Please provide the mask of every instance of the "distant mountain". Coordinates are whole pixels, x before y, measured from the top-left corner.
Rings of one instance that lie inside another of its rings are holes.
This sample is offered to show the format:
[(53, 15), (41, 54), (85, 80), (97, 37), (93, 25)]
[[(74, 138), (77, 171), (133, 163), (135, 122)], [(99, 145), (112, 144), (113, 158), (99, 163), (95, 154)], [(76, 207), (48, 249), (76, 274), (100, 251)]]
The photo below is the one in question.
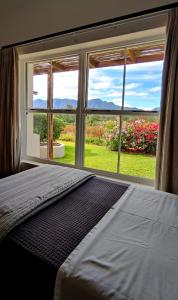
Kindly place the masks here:
[(152, 111), (160, 112), (158, 111), (160, 111), (160, 107), (155, 107), (157, 108), (153, 108)]
[[(112, 102), (110, 102), (104, 101), (98, 98), (94, 99), (90, 99), (88, 102), (89, 105), (88, 106), (89, 109), (112, 110), (116, 110), (121, 109), (121, 106), (117, 105)], [(77, 106), (77, 100), (73, 99), (69, 99), (65, 98), (63, 99), (54, 98), (53, 101), (53, 108), (58, 109), (62, 109), (71, 108), (75, 109)], [(47, 108), (47, 101), (41, 99), (37, 99), (33, 101), (33, 108)], [(130, 110), (141, 111), (141, 110), (135, 107), (125, 107), (125, 109)]]
[(116, 110), (121, 108), (121, 107), (117, 105), (112, 102), (102, 101), (104, 100), (98, 99), (92, 99), (88, 101), (88, 105), (89, 103), (88, 108), (91, 109), (99, 109), (103, 110), (101, 109)]
[(35, 99), (37, 100), (33, 100), (33, 108), (47, 108), (47, 101), (40, 99)]
[(65, 99), (60, 99), (54, 98), (53, 101), (53, 107), (57, 109), (64, 109), (68, 107), (71, 108), (76, 108), (77, 106), (77, 100), (73, 99), (69, 99), (63, 98)]

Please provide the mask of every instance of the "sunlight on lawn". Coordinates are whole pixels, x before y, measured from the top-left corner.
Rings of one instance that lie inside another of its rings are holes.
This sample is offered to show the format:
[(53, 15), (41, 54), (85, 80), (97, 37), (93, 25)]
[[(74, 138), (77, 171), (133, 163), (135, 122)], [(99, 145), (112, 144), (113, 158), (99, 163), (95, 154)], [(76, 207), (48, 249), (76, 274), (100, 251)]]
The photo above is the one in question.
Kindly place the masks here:
[[(147, 155), (139, 154), (135, 154), (121, 153), (120, 162), (120, 173), (129, 175), (134, 176), (143, 177), (151, 179), (154, 179), (155, 175), (155, 157)], [(113, 172), (117, 173), (117, 165), (118, 153), (115, 151), (111, 151), (104, 146), (98, 146), (91, 144), (85, 144), (85, 157), (84, 166), (86, 167)], [(65, 146), (65, 157), (61, 158), (56, 158), (54, 160), (62, 163), (73, 164), (75, 163), (75, 148), (73, 142), (64, 142)]]

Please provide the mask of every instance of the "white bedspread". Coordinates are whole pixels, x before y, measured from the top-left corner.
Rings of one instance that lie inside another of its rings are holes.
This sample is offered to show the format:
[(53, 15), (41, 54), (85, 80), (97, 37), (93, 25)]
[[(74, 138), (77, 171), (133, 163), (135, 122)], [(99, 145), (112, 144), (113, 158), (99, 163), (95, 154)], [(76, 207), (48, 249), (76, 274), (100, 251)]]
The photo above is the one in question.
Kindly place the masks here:
[(23, 221), (26, 217), (31, 215), (55, 200), (53, 197), (63, 195), (67, 191), (78, 184), (84, 181), (91, 176), (91, 173), (84, 171), (79, 170), (72, 168), (57, 166), (47, 165), (43, 165), (12, 176), (10, 176), (0, 180), (0, 241), (5, 238), (6, 234), (18, 224)]
[(89, 233), (79, 245), (71, 254), (59, 270), (57, 275), (56, 282), (54, 300), (105, 300), (107, 299), (120, 300), (178, 300), (178, 196), (158, 191), (153, 191), (149, 189), (142, 189), (135, 187), (130, 187), (129, 189), (93, 230)]

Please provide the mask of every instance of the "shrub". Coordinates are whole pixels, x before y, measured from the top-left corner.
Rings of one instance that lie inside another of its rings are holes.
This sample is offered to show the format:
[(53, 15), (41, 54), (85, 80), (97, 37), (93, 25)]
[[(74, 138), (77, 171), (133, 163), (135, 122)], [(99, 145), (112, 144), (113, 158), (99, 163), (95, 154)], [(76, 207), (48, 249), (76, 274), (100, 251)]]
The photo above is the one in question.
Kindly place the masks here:
[(87, 137), (100, 138), (102, 138), (105, 132), (105, 129), (103, 125), (96, 125), (92, 126), (87, 126), (86, 129), (86, 133)]
[(120, 137), (119, 134), (120, 130), (119, 132), (119, 126), (118, 122), (114, 122), (109, 124), (107, 124), (111, 126), (108, 126), (108, 130), (105, 136), (106, 140), (106, 146), (112, 151), (118, 151)]
[(105, 139), (103, 139), (96, 137), (87, 137), (86, 136), (85, 141), (87, 144), (92, 144), (100, 146), (102, 146), (106, 144)]
[(152, 154), (156, 154), (157, 137), (158, 135), (159, 124), (153, 122), (151, 123), (144, 120), (137, 120), (133, 122), (126, 123), (122, 131), (121, 140), (122, 149), (127, 151), (129, 150), (135, 152), (140, 152)]
[[(46, 142), (48, 138), (48, 125), (47, 114), (39, 113), (35, 113), (34, 116), (34, 131), (35, 133), (40, 135), (40, 142)], [(59, 139), (61, 133), (64, 128), (65, 125), (63, 121), (58, 118), (54, 116), (53, 121), (53, 139), (55, 142), (58, 138)]]
[(75, 140), (75, 135), (67, 134), (63, 134), (62, 132), (60, 139), (63, 141), (67, 141), (74, 142)]
[[(135, 152), (139, 152), (151, 154), (155, 154), (156, 152), (157, 138), (158, 134), (159, 124), (154, 122), (147, 122), (144, 120), (136, 120), (132, 122), (127, 122), (123, 123), (123, 125), (121, 137), (121, 144), (122, 150), (127, 151)], [(115, 129), (107, 136), (107, 145), (111, 150), (116, 151), (118, 150), (119, 142), (119, 131)]]
[(73, 124), (67, 124), (64, 129), (63, 131), (63, 135), (64, 134), (74, 135), (75, 137), (76, 130), (76, 126)]
[(114, 131), (116, 132), (110, 133), (107, 135), (107, 140), (106, 144), (108, 148), (112, 151), (118, 151), (119, 143), (119, 133), (118, 131)]

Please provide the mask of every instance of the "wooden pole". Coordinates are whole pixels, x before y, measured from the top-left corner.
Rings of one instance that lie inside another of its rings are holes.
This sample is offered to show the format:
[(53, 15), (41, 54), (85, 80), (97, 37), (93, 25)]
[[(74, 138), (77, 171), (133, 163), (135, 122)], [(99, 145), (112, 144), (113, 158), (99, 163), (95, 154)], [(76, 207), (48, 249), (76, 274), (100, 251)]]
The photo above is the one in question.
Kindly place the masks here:
[[(49, 159), (53, 159), (53, 113), (49, 113), (48, 116), (48, 157)], [(48, 74), (48, 93), (47, 106), (48, 108), (52, 108), (53, 106), (53, 76), (52, 69), (52, 65), (51, 63), (50, 68)]]

